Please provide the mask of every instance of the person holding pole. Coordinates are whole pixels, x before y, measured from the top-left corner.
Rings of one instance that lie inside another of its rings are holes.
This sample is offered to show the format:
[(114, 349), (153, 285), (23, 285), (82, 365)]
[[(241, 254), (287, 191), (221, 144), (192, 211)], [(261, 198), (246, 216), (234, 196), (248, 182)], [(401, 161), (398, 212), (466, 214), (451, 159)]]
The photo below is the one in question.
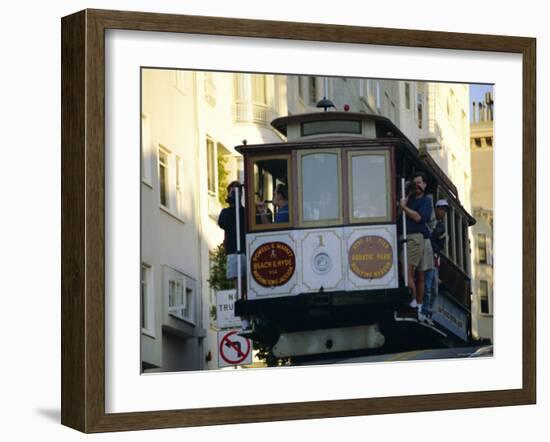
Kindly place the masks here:
[(411, 182), (406, 196), (400, 200), (400, 207), (405, 216), (406, 242), (406, 253), (407, 269), (406, 280), (412, 293), (412, 299), (409, 306), (421, 314), (424, 295), (424, 269), (422, 265), (424, 254), (425, 241), (430, 235), (427, 224), (431, 217), (432, 207), (430, 198), (425, 195), (426, 185), (427, 187), (426, 176), (423, 172), (416, 172), (411, 178)]
[[(226, 277), (233, 282), (235, 288), (238, 289), (238, 276), (244, 277), (246, 273), (245, 238), (245, 230), (244, 225), (245, 211), (243, 205), (241, 204), (242, 186), (239, 181), (233, 181), (227, 186), (228, 196), (226, 200), (229, 204), (229, 207), (222, 209), (218, 218), (218, 226), (224, 230), (224, 247), (226, 254)], [(239, 300), (242, 293), (237, 293)], [(235, 210), (238, 206), (239, 210)], [(239, 193), (239, 198), (236, 197)]]

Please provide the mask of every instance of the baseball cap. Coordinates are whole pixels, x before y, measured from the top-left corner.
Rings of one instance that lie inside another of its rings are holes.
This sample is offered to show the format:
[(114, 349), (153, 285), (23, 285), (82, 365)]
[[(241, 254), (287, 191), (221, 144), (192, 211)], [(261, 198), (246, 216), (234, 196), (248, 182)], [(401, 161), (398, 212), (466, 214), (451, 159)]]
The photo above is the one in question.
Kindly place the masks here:
[(447, 208), (449, 205), (446, 199), (441, 199), (437, 201), (435, 207), (442, 207)]

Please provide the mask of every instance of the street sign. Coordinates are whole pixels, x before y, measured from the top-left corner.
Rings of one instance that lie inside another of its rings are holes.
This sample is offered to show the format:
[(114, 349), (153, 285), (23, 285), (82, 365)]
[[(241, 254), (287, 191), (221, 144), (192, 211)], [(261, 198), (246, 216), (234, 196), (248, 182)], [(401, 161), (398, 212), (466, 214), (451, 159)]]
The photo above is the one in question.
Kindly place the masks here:
[(220, 329), (237, 328), (241, 327), (241, 318), (235, 315), (235, 310), (236, 292), (235, 288), (230, 290), (216, 291), (216, 307), (217, 327)]
[(432, 317), (434, 321), (442, 325), (459, 337), (466, 341), (468, 340), (468, 316), (466, 311), (454, 302), (453, 302), (441, 291), (436, 298), (434, 303)]
[(240, 330), (231, 330), (229, 331), (218, 332), (218, 367), (222, 367), (252, 364), (252, 341), (237, 334)]

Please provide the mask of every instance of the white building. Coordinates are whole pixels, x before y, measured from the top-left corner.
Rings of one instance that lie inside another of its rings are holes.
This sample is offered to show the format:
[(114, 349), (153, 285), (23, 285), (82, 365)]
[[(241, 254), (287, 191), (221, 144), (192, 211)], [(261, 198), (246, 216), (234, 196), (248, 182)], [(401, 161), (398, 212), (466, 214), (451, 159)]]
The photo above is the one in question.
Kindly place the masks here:
[(473, 282), (472, 323), (474, 336), (481, 338), (493, 339), (493, 157), (494, 142), (493, 137), (493, 102), (492, 95), (488, 94), (485, 103), (473, 103), (473, 109), (474, 117), (471, 126), (471, 148), (473, 183), (473, 193), (472, 202), (474, 214), (477, 222), (473, 229), (474, 247), (474, 253), (472, 257), (473, 267)]
[[(223, 239), (223, 231), (217, 227), (217, 217), (222, 207), (224, 184), (234, 179), (241, 178), (242, 166), (240, 156), (232, 149), (246, 138), (249, 143), (278, 142), (282, 138), (267, 124), (275, 117), (286, 113), (286, 77), (263, 75), (239, 75), (223, 73), (143, 69), (142, 74), (142, 289), (142, 361), (144, 370), (193, 370), (217, 368), (217, 336), (210, 326), (210, 308), (214, 301), (208, 282), (210, 265), (209, 254)], [(226, 172), (225, 180), (220, 179), (222, 172)]]
[(461, 203), (467, 211), (471, 211), (471, 167), (469, 129), (469, 94), (468, 85), (462, 84), (408, 82), (400, 82), (400, 87), (403, 98), (401, 103), (399, 127), (421, 151), (427, 152), (456, 186)]
[[(469, 85), (462, 84), (409, 82), (403, 81), (400, 85), (402, 95), (399, 127), (419, 149), (421, 155), (428, 155), (447, 176), (456, 188), (456, 194), (465, 210), (473, 215), (471, 202), (472, 194), (472, 177), (469, 130)], [(473, 241), (473, 231), (452, 207), (447, 214), (445, 219), (447, 236), (444, 253), (455, 266), (455, 270), (472, 278), (471, 259), (471, 245)], [(468, 241), (464, 248), (457, 246), (463, 243), (466, 236)]]

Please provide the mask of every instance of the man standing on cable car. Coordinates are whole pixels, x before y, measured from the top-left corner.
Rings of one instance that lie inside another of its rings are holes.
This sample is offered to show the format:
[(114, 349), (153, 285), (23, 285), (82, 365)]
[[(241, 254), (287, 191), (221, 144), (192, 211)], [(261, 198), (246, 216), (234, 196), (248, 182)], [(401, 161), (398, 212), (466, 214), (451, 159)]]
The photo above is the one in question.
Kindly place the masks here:
[(421, 266), (424, 254), (425, 239), (430, 236), (427, 224), (430, 220), (432, 211), (431, 200), (425, 194), (427, 183), (425, 174), (421, 172), (417, 172), (412, 176), (412, 180), (407, 197), (400, 199), (400, 206), (406, 215), (408, 278), (408, 283), (413, 295), (412, 299), (409, 306), (421, 313), (424, 295), (424, 270)]
[[(224, 230), (224, 246), (226, 254), (226, 275), (227, 279), (232, 280), (235, 288), (237, 288), (238, 265), (236, 260), (240, 259), (241, 263), (241, 276), (245, 277), (246, 271), (246, 260), (245, 253), (246, 247), (244, 221), (245, 213), (243, 205), (239, 202), (235, 202), (235, 189), (242, 185), (237, 181), (233, 181), (227, 186), (228, 194), (227, 201), (230, 206), (221, 210), (218, 220), (218, 226)], [(237, 205), (239, 207), (240, 229), (240, 254), (237, 253), (237, 244), (236, 210)]]

